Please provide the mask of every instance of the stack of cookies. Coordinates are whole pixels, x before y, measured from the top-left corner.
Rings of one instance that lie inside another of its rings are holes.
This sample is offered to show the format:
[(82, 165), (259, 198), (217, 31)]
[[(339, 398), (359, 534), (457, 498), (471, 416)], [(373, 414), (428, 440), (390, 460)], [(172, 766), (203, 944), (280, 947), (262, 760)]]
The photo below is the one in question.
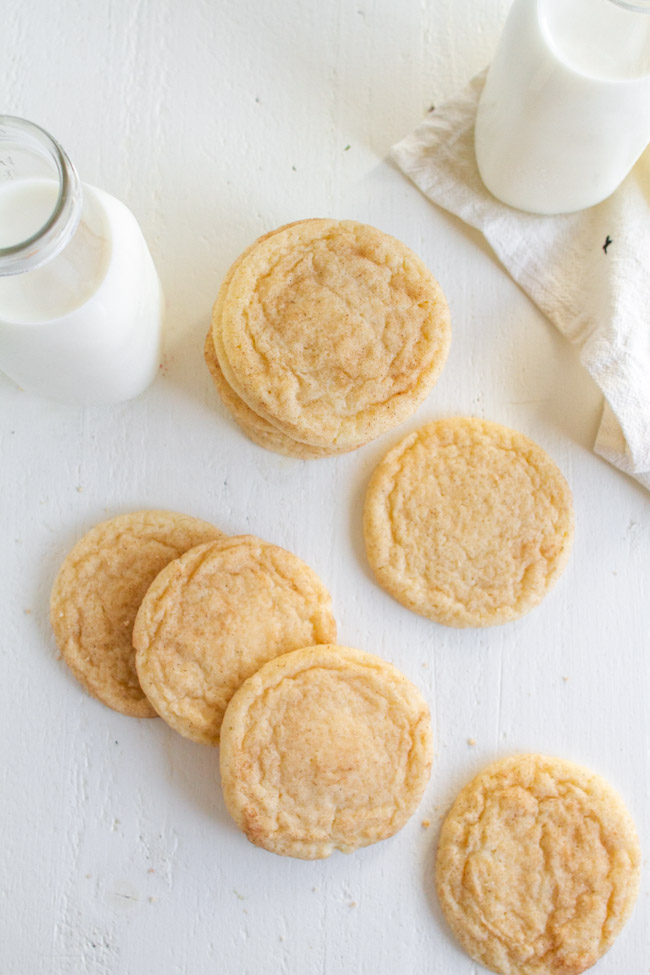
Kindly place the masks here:
[(226, 804), (236, 822), (253, 843), (280, 854), (309, 859), (327, 857), (335, 848), (348, 852), (395, 834), (415, 811), (429, 777), (432, 758), (431, 727), (428, 706), (416, 688), (392, 666), (370, 654), (336, 645), (336, 627), (329, 594), (316, 574), (294, 554), (249, 535), (226, 537), (210, 524), (170, 511), (146, 511), (123, 515), (95, 527), (74, 546), (59, 571), (51, 596), (51, 621), (62, 656), (90, 693), (115, 710), (137, 717), (159, 716), (183, 736), (208, 745), (221, 744), (221, 772)]
[(222, 284), (213, 311), (212, 326), (205, 343), (206, 362), (222, 400), (247, 435), (259, 445), (286, 455), (307, 459), (325, 456), (355, 449), (404, 421), (428, 395), (443, 368), (450, 344), (449, 312), (443, 293), (428, 268), (404, 243), (372, 227), (351, 221), (312, 219), (290, 224), (260, 238), (235, 261)]

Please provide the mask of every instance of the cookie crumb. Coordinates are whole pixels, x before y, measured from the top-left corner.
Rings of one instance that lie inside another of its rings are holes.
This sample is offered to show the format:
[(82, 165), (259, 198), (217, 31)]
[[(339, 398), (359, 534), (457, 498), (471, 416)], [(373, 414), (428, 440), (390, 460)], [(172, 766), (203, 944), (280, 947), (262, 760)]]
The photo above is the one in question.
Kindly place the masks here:
[(474, 738), (470, 737), (467, 740), (467, 745), (469, 746), (473, 746), (476, 744), (476, 740)]
[(430, 820), (428, 819), (424, 819), (421, 824), (423, 828), (428, 829), (430, 826)]

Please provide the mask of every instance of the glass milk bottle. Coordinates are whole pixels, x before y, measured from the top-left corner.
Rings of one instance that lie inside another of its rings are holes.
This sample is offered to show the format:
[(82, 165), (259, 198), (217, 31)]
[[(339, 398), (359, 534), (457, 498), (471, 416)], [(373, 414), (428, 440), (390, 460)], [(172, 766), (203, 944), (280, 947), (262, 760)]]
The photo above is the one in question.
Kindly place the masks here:
[(485, 185), (498, 199), (519, 209), (542, 214), (569, 212), (592, 206), (609, 196), (623, 180), (650, 140), (650, 0), (514, 0), (483, 90), (476, 119), (475, 145), (478, 167)]
[(114, 403), (135, 397), (149, 385), (158, 372), (163, 301), (158, 276), (140, 228), (130, 210), (109, 194), (80, 182), (75, 169), (61, 146), (40, 127), (21, 119), (0, 115), (0, 368), (23, 389), (69, 404), (90, 405)]

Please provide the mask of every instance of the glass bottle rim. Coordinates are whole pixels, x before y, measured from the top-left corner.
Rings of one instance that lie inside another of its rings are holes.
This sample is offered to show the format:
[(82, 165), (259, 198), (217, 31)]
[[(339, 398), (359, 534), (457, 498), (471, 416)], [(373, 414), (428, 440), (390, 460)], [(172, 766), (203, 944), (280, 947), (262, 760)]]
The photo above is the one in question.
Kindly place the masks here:
[(53, 167), (58, 185), (58, 194), (52, 211), (41, 227), (25, 239), (5, 247), (0, 247), (0, 275), (14, 274), (40, 267), (55, 257), (70, 240), (79, 223), (82, 205), (82, 187), (76, 170), (62, 146), (43, 128), (25, 119), (14, 116), (0, 114), (0, 152), (4, 143), (14, 143), (47, 160)]
[(634, 12), (650, 14), (650, 0), (611, 0), (609, 1), (620, 7)]
[[(536, 5), (539, 24), (546, 43), (563, 66), (580, 77), (597, 83), (620, 87), (646, 85), (650, 82), (650, 70), (646, 61), (628, 73), (618, 69), (609, 72), (596, 70), (593, 65), (588, 65), (575, 58), (573, 52), (567, 50), (565, 46), (558, 43), (557, 32), (549, 23), (544, 11), (545, 7), (549, 0), (532, 0)], [(603, 2), (631, 14), (637, 13), (643, 16), (650, 13), (650, 0), (603, 0)], [(629, 26), (640, 25), (639, 19), (632, 17), (628, 22)], [(622, 19), (627, 20), (624, 13)]]

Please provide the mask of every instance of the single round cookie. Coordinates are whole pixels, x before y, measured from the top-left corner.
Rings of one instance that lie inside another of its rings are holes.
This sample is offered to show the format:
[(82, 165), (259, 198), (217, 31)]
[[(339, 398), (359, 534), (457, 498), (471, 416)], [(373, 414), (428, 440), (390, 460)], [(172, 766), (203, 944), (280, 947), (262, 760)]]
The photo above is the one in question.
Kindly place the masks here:
[(443, 292), (425, 265), (406, 245), (375, 228), (350, 221), (315, 219), (289, 226), (265, 237), (242, 256), (232, 274), (220, 315), (213, 317), (213, 339), (220, 367), (229, 385), (248, 406), (291, 438), (315, 446), (353, 449), (386, 431), (410, 415), (432, 388), (446, 360), (450, 341), (449, 313)]
[(440, 623), (454, 627), (487, 626), (516, 620), (539, 603), (565, 568), (574, 532), (572, 496), (563, 475), (542, 448), (520, 433), (491, 422), (469, 418), (452, 418), (430, 423), (410, 434), (389, 451), (373, 472), (366, 494), (363, 525), (368, 559), (379, 584), (406, 607)]
[(238, 687), (263, 664), (281, 654), (313, 643), (336, 640), (336, 627), (329, 594), (314, 571), (294, 554), (252, 536), (234, 536), (196, 547), (167, 566), (154, 581), (142, 601), (133, 630), (137, 672), (144, 691), (159, 715), (173, 728), (186, 737), (209, 745), (218, 745), (221, 724), (227, 704)]
[(66, 558), (57, 576), (51, 593), (50, 619), (59, 650), (74, 675), (91, 694), (113, 709), (133, 717), (155, 717), (156, 713), (141, 690), (135, 668), (135, 653), (132, 643), (132, 628), (141, 601), (149, 586), (163, 567), (193, 546), (221, 537), (221, 532), (211, 524), (179, 513), (155, 510), (129, 513), (98, 524), (77, 543)]
[(472, 958), (500, 975), (578, 975), (594, 964), (612, 944), (630, 914), (637, 896), (640, 868), (640, 852), (634, 823), (620, 798), (603, 778), (571, 762), (534, 754), (516, 755), (488, 766), (461, 791), (443, 825), (437, 854), (436, 887), (443, 912), (456, 938)]
[(288, 653), (268, 663), (244, 683), (230, 701), (222, 728), (220, 763), (224, 798), (230, 814), (252, 843), (275, 853), (305, 859), (327, 858), (335, 848), (347, 853), (391, 836), (403, 827), (418, 805), (431, 772), (432, 740), (429, 710), (419, 691), (393, 666), (368, 653), (342, 646), (320, 645)]

